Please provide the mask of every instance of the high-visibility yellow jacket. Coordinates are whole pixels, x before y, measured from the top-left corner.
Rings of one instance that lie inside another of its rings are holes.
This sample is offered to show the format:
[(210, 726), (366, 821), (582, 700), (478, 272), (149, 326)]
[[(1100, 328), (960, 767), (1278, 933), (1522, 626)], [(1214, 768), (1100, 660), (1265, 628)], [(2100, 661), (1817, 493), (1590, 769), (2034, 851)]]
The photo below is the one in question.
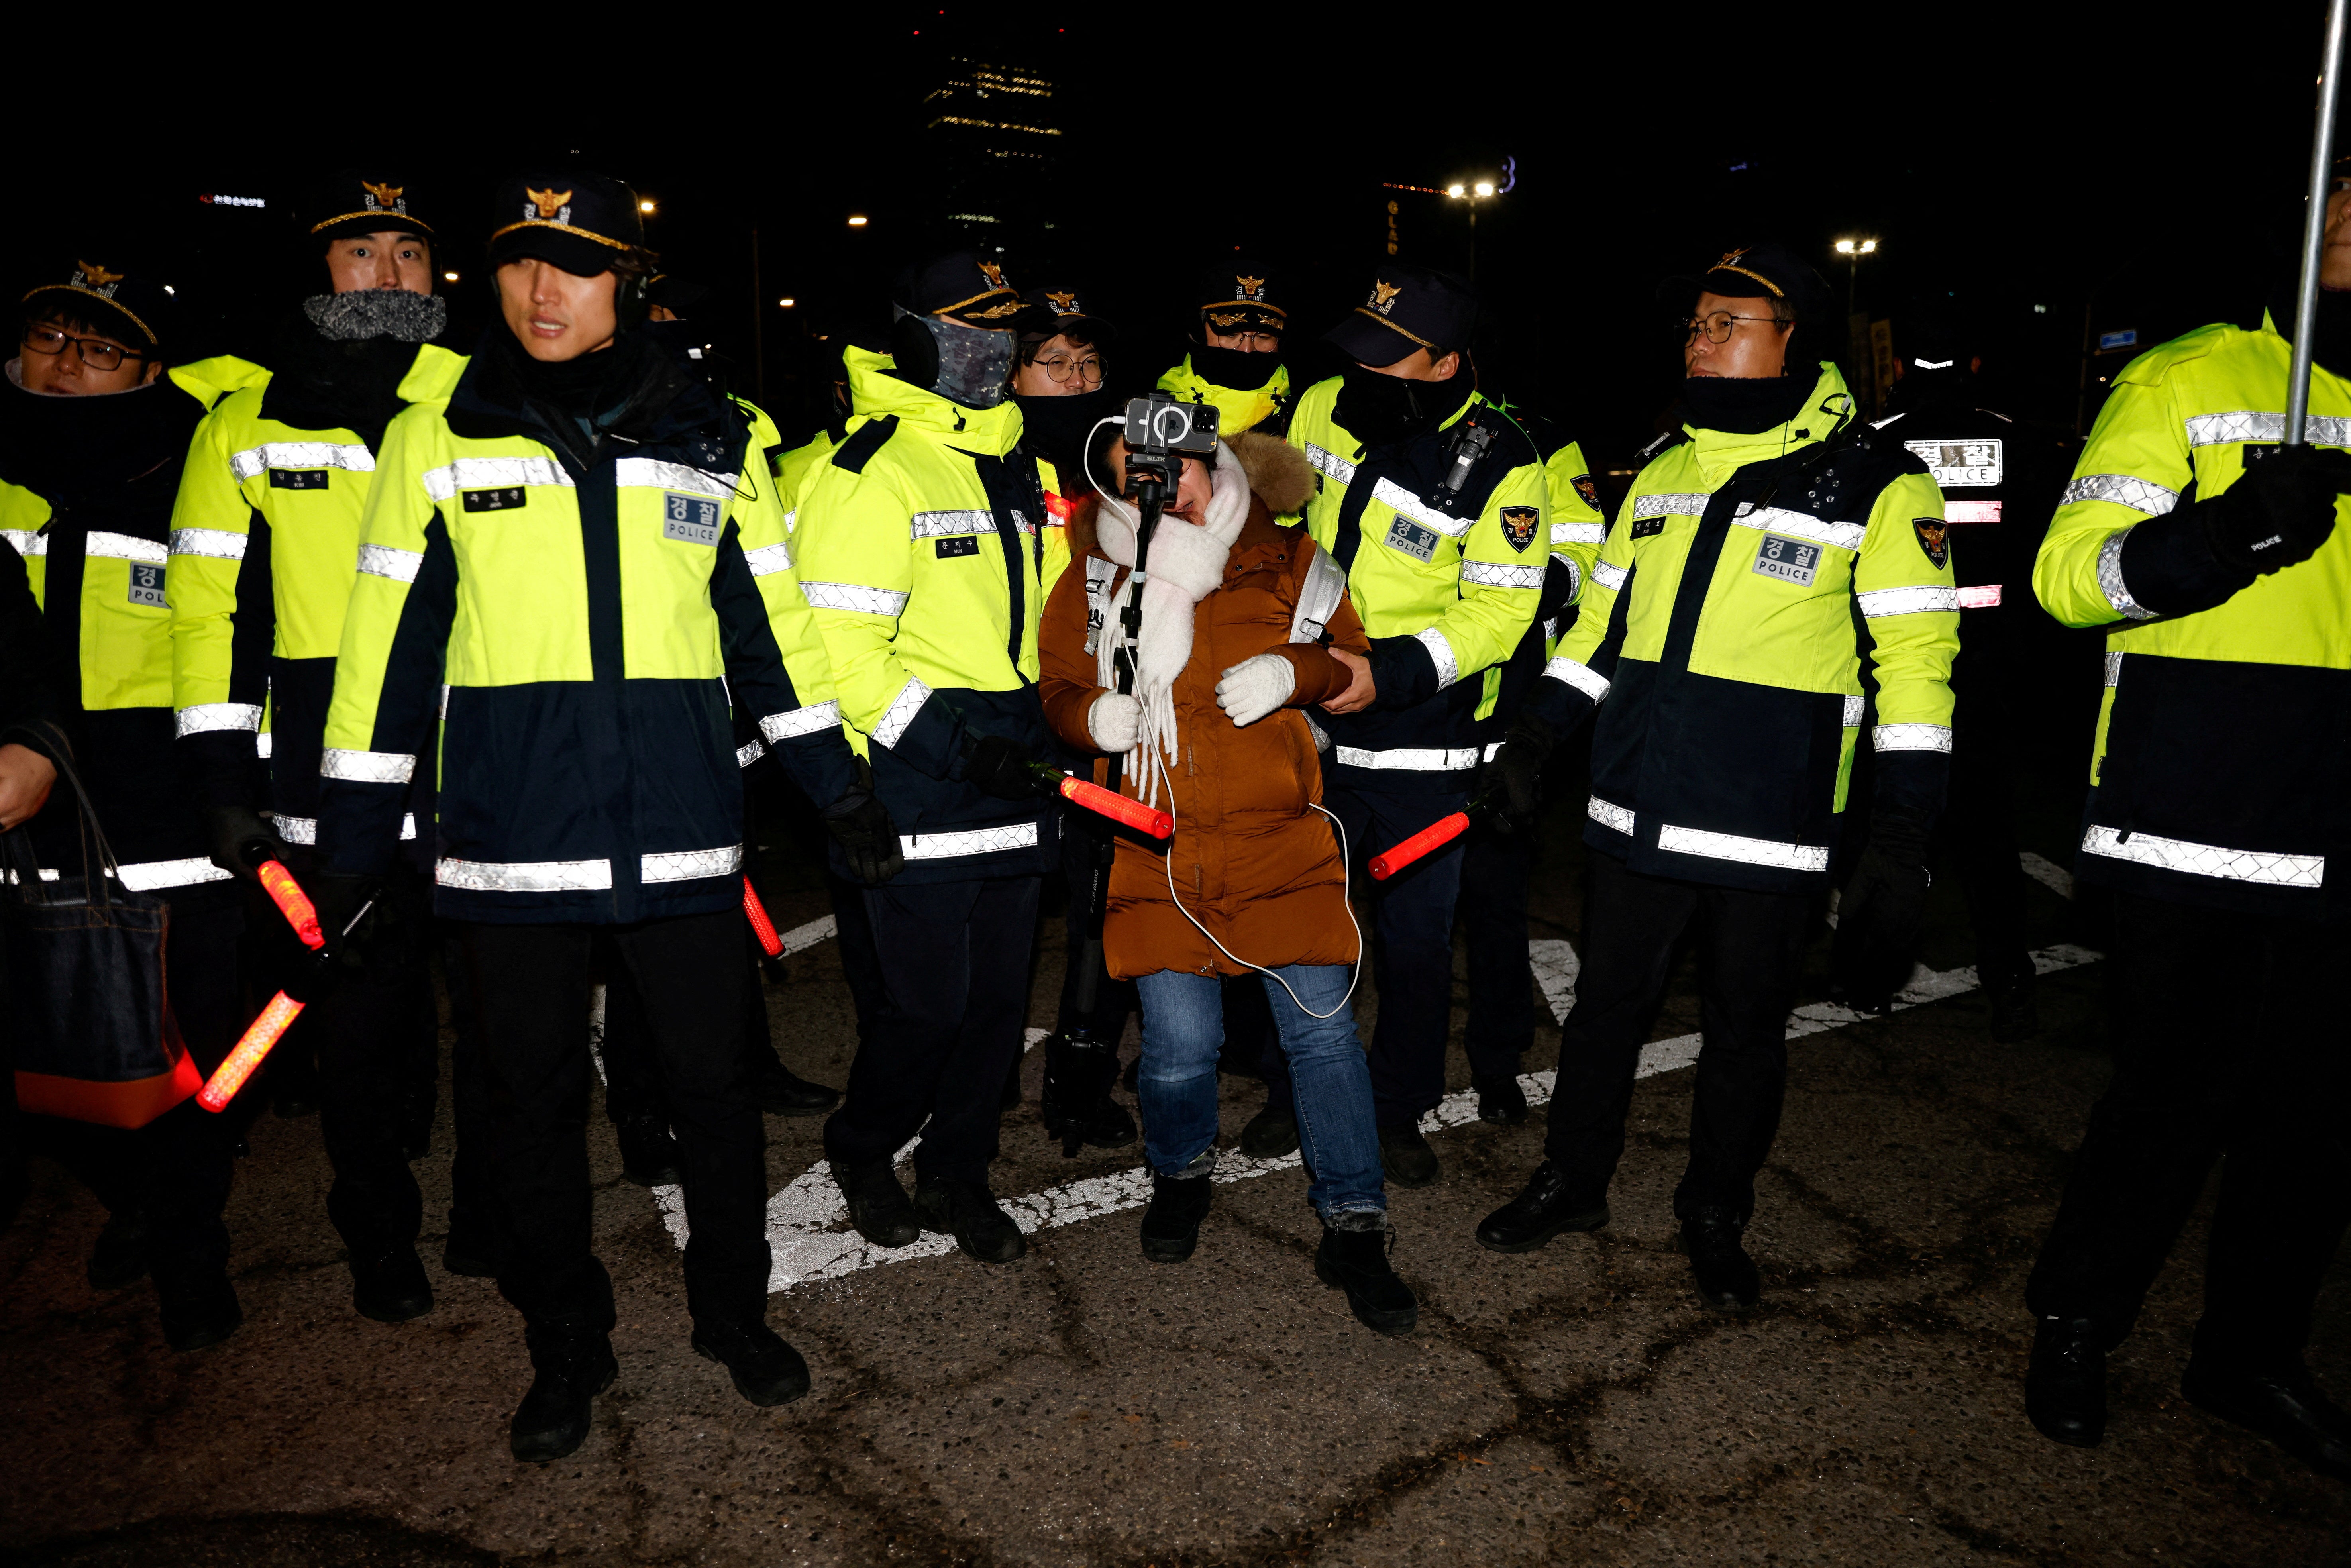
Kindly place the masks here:
[(1227, 439), (1270, 422), (1269, 433), (1280, 435), (1291, 402), (1290, 371), (1286, 364), (1276, 366), (1266, 384), (1255, 389), (1231, 389), (1207, 382), (1196, 371), (1188, 353), (1181, 363), (1164, 372), (1155, 385), (1182, 401), (1214, 405), (1219, 413), (1219, 436)]
[(811, 440), (777, 454), (770, 464), (788, 515), (788, 526), (796, 529), (798, 500), (814, 472), (831, 454), (837, 443), (830, 430), (820, 430)]
[(1041, 873), (1055, 841), (1048, 803), (1002, 800), (974, 787), (964, 773), (967, 744), (985, 734), (1019, 741), (1041, 760), (1050, 741), (1037, 689), (1041, 595), (1039, 484), (1033, 460), (1020, 454), (1021, 412), (1010, 399), (989, 410), (968, 410), (891, 375), (890, 358), (852, 348), (846, 356), (855, 412), (845, 437), (801, 491), (794, 542), (803, 587), (831, 655), (843, 716), (902, 835), (907, 881), (943, 882)]
[(776, 486), (744, 412), (694, 378), (624, 441), (607, 438), (588, 467), (533, 435), (524, 415), (498, 404), (478, 354), (450, 397), (416, 402), (389, 425), (369, 501), (324, 740), (319, 846), (330, 872), (381, 872), (397, 842), (402, 793), (439, 713), (437, 912), (486, 922), (618, 924), (728, 908), (739, 898), (742, 803), (729, 696), (814, 800), (831, 802), (853, 777), (823, 647), (795, 579)]
[[(131, 887), (149, 892), (227, 879), (207, 858), (202, 812), (172, 752), (171, 595), (178, 584), (168, 569), (169, 518), (192, 434), (206, 411), (229, 393), (266, 375), (248, 361), (225, 357), (172, 368), (156, 385), (108, 396), (41, 400), (38, 409), (22, 405), (35, 394), (9, 390), (0, 417), (45, 416), (123, 426), (123, 440), (142, 444), (138, 455), (124, 454), (124, 475), (46, 493), (24, 476), (0, 472), (0, 535), (24, 558), (31, 590), (43, 607), (43, 636), (75, 760)], [(37, 838), (72, 840), (73, 808), (68, 800), (36, 819)]]
[[(1944, 533), (1942, 498), (1922, 465), (1896, 441), (1859, 425), (1840, 375), (1828, 364), (1794, 418), (1759, 435), (1693, 428), (1641, 472), (1607, 535), (1574, 624), (1540, 680), (1529, 707), (1561, 734), (1598, 707), (1585, 841), (1641, 873), (1735, 887), (1783, 892), (1824, 885), (1865, 704), (1860, 673), (1864, 624), (1877, 685), (1875, 749), (1931, 756), (1935, 805), (1950, 744), (1949, 668), (1958, 644), (1959, 601)], [(1842, 430), (1833, 455), (1819, 449)]]
[[(1288, 434), (1319, 473), (1318, 489), (1305, 510), (1310, 534), (1348, 573), (1348, 591), (1371, 638), (1379, 697), (1373, 710), (1344, 716), (1317, 716), (1335, 743), (1325, 759), (1334, 784), (1371, 789), (1454, 790), (1466, 789), (1480, 758), (1477, 715), (1487, 695), (1483, 672), (1508, 660), (1534, 622), (1549, 559), (1547, 486), (1539, 455), (1518, 425), (1476, 393), (1452, 421), (1408, 444), (1368, 454), (1332, 414), (1341, 382), (1335, 377), (1308, 389), (1300, 398)], [(1451, 451), (1456, 428), (1472, 416), (1492, 423), (1498, 437), (1450, 506), (1441, 510), (1435, 498), (1453, 465)]]
[(1567, 627), (1573, 624), (1577, 605), (1605, 535), (1604, 519), (1597, 506), (1597, 493), (1577, 443), (1569, 442), (1555, 451), (1544, 464), (1551, 548), (1535, 619), (1507, 662), (1487, 670), (1485, 694), (1478, 711), (1484, 758), (1493, 757)]
[[(2156, 557), (2126, 547), (2157, 545), (2162, 529), (2196, 528), (2186, 501), (2221, 496), (2244, 475), (2247, 448), (2282, 440), (2292, 346), (2265, 321), (2260, 330), (2210, 325), (2140, 355), (2118, 374), (2036, 559), (2032, 583), (2044, 608), (2067, 626), (2110, 628), (2078, 875), (2149, 896), (2271, 915), (2330, 918), (2342, 913), (2351, 754), (2351, 503), (2338, 497), (2335, 531), (2309, 559), (2256, 579), (2210, 608), (2175, 613), (2164, 601), (2182, 587), (2158, 577)], [(2351, 382), (2322, 367), (2313, 370), (2308, 439), (2314, 445), (2351, 446)]]
[[(299, 429), (264, 414), (270, 385), (264, 378), (225, 398), (196, 429), (172, 513), (168, 576), (172, 586), (172, 703), (181, 753), (206, 801), (270, 807), (279, 836), (296, 844), (315, 842), (319, 755), (344, 618), (356, 574), (362, 512), (375, 476), (375, 454), (350, 429)], [(420, 347), (399, 391), (405, 401), (447, 397), (465, 365), (463, 357), (428, 343)], [(268, 778), (259, 788), (256, 746)]]

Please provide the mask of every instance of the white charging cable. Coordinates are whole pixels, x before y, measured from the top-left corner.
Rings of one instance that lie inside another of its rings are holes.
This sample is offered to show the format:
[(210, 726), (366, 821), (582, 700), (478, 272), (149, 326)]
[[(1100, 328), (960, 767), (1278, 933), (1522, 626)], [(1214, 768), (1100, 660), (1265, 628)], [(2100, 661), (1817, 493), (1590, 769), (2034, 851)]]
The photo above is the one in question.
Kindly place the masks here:
[[(1342, 857), (1343, 901), (1358, 943), (1359, 956), (1346, 994), (1331, 1011), (1317, 1013), (1307, 1008), (1286, 980), (1275, 971), (1240, 957), (1228, 948), (1183, 904), (1173, 880), (1173, 833), (1164, 862), (1170, 895), (1178, 909), (1227, 957), (1280, 983), (1301, 1011), (1318, 1021), (1332, 1019), (1346, 1009), (1363, 972), (1364, 951), (1363, 934), (1352, 908), (1352, 873), (1343, 827), (1337, 817), (1317, 803), (1311, 808), (1332, 821), (1338, 836)], [(1175, 819), (1171, 789), (1169, 816)]]

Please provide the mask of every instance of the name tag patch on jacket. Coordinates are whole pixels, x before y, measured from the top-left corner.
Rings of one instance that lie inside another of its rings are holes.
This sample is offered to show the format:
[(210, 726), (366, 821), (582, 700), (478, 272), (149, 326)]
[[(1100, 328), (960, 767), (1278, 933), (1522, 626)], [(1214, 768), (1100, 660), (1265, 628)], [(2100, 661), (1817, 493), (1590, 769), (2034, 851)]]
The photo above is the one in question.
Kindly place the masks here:
[(1435, 531), (1414, 522), (1401, 514), (1395, 517), (1385, 540), (1388, 547), (1412, 556), (1424, 562), (1431, 561), (1439, 538)]
[(664, 495), (664, 538), (689, 543), (714, 547), (719, 542), (721, 510), (718, 501), (709, 497), (667, 491)]
[(1802, 587), (1810, 587), (1814, 581), (1823, 547), (1817, 543), (1793, 539), (1768, 533), (1762, 538), (1752, 571)]
[(1533, 538), (1540, 520), (1540, 508), (1525, 507), (1507, 507), (1499, 509), (1499, 517), (1507, 538), (1515, 552), (1523, 553)]
[(168, 608), (164, 592), (165, 568), (162, 565), (135, 562), (129, 563), (129, 603), (155, 608)]
[(1944, 569), (1949, 559), (1949, 549), (1945, 521), (1939, 518), (1921, 517), (1913, 520), (1922, 550), (1937, 570)]
[(461, 494), (463, 510), (469, 513), (520, 508), (526, 505), (528, 489), (524, 486), (514, 486), (465, 490)]
[(977, 536), (967, 536), (939, 538), (935, 543), (935, 557), (941, 559), (978, 555), (979, 542)]
[(329, 488), (329, 477), (328, 470), (298, 470), (272, 468), (268, 471), (271, 487), (275, 489), (307, 490), (323, 490)]
[(1635, 539), (1662, 536), (1667, 518), (1662, 516), (1635, 519), (1630, 531), (1631, 538)]

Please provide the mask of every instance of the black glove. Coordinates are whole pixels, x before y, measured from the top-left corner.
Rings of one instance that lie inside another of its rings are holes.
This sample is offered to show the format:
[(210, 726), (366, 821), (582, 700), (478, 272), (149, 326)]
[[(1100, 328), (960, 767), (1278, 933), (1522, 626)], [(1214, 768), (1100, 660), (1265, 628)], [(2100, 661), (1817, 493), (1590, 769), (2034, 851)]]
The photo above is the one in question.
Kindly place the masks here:
[(1376, 694), (1372, 711), (1394, 712), (1414, 707), (1436, 695), (1440, 688), (1438, 672), (1430, 647), (1413, 635), (1370, 639), (1369, 660)]
[(852, 875), (864, 886), (880, 886), (902, 871), (904, 862), (901, 841), (886, 808), (873, 790), (871, 767), (863, 758), (857, 759), (857, 780), (820, 813), (824, 827), (844, 853)]
[(244, 805), (216, 805), (207, 810), (207, 827), (211, 861), (215, 866), (250, 881), (257, 881), (257, 866), (266, 859), (284, 859), (290, 852), (289, 847), (277, 833), (272, 823)]
[(1892, 996), (1907, 979), (1915, 963), (1918, 936), (1931, 875), (1924, 862), (1928, 834), (1924, 825), (1900, 814), (1880, 810), (1854, 874), (1842, 894), (1832, 965), (1834, 999), (1860, 1012), (1881, 1013), (1890, 1009)]
[(1522, 715), (1508, 732), (1503, 745), (1481, 770), (1477, 795), (1490, 807), (1492, 827), (1506, 838), (1532, 828), (1541, 807), (1540, 774), (1556, 743), (1549, 726), (1533, 715)]
[(1039, 763), (1019, 742), (998, 736), (982, 734), (966, 747), (966, 779), (992, 796), (1011, 800), (1032, 800), (1053, 792), (1061, 775)]
[(288, 996), (307, 1004), (330, 994), (344, 979), (368, 967), (371, 950), (394, 917), (388, 906), (389, 887), (381, 877), (343, 873), (326, 873), (314, 877), (310, 893), (327, 944), (324, 953), (305, 956), (308, 961), (298, 967), (284, 987)]
[(2213, 553), (2223, 565), (2246, 575), (2246, 580), (2306, 560), (2327, 540), (2335, 526), (2337, 496), (2351, 493), (2351, 452), (2303, 446), (2273, 449), (2252, 462), (2244, 477), (2220, 496), (2194, 508)]

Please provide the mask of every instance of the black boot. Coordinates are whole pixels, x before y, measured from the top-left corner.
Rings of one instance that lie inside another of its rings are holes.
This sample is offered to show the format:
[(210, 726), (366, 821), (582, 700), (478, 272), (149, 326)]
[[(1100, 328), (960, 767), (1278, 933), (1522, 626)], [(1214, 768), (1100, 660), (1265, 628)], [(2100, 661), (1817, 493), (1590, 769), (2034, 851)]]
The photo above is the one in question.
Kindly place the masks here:
[(590, 1427), (592, 1398), (609, 1389), (617, 1377), (617, 1362), (605, 1333), (548, 1334), (531, 1346), (535, 1378), (510, 1422), (510, 1451), (517, 1461), (538, 1463), (563, 1458), (580, 1448)]
[(1570, 1192), (1565, 1174), (1552, 1162), (1547, 1159), (1540, 1165), (1520, 1195), (1487, 1217), (1477, 1228), (1474, 1238), (1480, 1246), (1499, 1253), (1520, 1253), (1538, 1249), (1561, 1232), (1594, 1230), (1609, 1224), (1610, 1215), (1604, 1197), (1589, 1197)]
[(444, 1272), (459, 1277), (496, 1279), (503, 1249), (493, 1227), (474, 1209), (452, 1207), (442, 1263)]
[(625, 1179), (645, 1187), (677, 1185), (682, 1179), (677, 1145), (667, 1124), (661, 1118), (632, 1115), (613, 1124)]
[(727, 1367), (737, 1392), (749, 1403), (763, 1407), (780, 1406), (804, 1396), (810, 1389), (810, 1376), (803, 1357), (762, 1321), (746, 1324), (696, 1325), (690, 1342), (696, 1354)]
[(2027, 1376), (2026, 1412), (2034, 1427), (2052, 1440), (2074, 1447), (2094, 1448), (2102, 1440), (2105, 1418), (2105, 1343), (2090, 1318), (2043, 1317), (2038, 1323)]
[(2211, 1414), (2267, 1438), (2321, 1473), (2338, 1479), (2351, 1479), (2351, 1416), (2331, 1402), (2299, 1363), (2268, 1372), (2223, 1365), (2202, 1358), (2191, 1358), (2181, 1378), (2181, 1392), (2189, 1400)]
[(1065, 1157), (1075, 1157), (1081, 1145), (1104, 1148), (1122, 1147), (1135, 1141), (1138, 1132), (1133, 1117), (1110, 1094), (1118, 1069), (1115, 1046), (1078, 1036), (1053, 1035), (1044, 1042), (1045, 1070), (1040, 1113), (1047, 1134), (1060, 1138)]
[(1745, 1222), (1729, 1209), (1709, 1207), (1696, 1210), (1682, 1222), (1682, 1242), (1688, 1255), (1699, 1294), (1709, 1305), (1740, 1311), (1754, 1305), (1760, 1298), (1760, 1274), (1740, 1243)]
[(163, 1335), (169, 1347), (177, 1352), (186, 1353), (207, 1348), (229, 1338), (244, 1322), (241, 1306), (225, 1271), (200, 1271), (189, 1276), (155, 1280)]
[(907, 1247), (919, 1239), (923, 1227), (890, 1161), (883, 1158), (850, 1167), (836, 1160), (831, 1168), (847, 1203), (849, 1217), (858, 1232), (872, 1244), (890, 1249)]
[(2032, 1039), (2040, 1030), (2034, 994), (2034, 973), (2029, 963), (2021, 971), (1984, 977), (1991, 1037), (1999, 1043), (2019, 1043)]
[(1301, 1143), (1290, 1089), (1287, 1083), (1273, 1085), (1264, 1106), (1243, 1128), (1238, 1145), (1241, 1153), (1253, 1158), (1268, 1160), (1284, 1157), (1300, 1150)]
[(1176, 1263), (1186, 1260), (1196, 1249), (1201, 1224), (1211, 1206), (1211, 1182), (1207, 1174), (1176, 1177), (1154, 1171), (1153, 1196), (1141, 1221), (1140, 1242), (1144, 1258), (1154, 1262)]
[(840, 1092), (799, 1077), (770, 1055), (756, 1066), (748, 1087), (752, 1097), (764, 1113), (786, 1116), (805, 1117), (828, 1114), (840, 1101)]
[(1385, 1179), (1402, 1188), (1421, 1188), (1435, 1185), (1441, 1178), (1442, 1169), (1437, 1155), (1416, 1125), (1402, 1127), (1379, 1126), (1377, 1135)]
[(363, 1316), (381, 1322), (400, 1323), (431, 1313), (434, 1306), (434, 1294), (423, 1267), (413, 1247), (404, 1246), (364, 1260), (355, 1253), (350, 1259), (355, 1309)]
[(150, 1266), (149, 1234), (144, 1212), (130, 1207), (119, 1213), (110, 1214), (95, 1242), (87, 1265), (87, 1280), (92, 1290), (110, 1291), (123, 1289), (147, 1275)]
[(1472, 1084), (1478, 1096), (1479, 1120), (1500, 1124), (1516, 1124), (1526, 1121), (1529, 1108), (1523, 1089), (1515, 1076), (1477, 1079)]
[(1409, 1333), (1416, 1325), (1417, 1303), (1411, 1291), (1391, 1267), (1388, 1257), (1395, 1233), (1385, 1228), (1338, 1229), (1325, 1223), (1315, 1260), (1316, 1276), (1327, 1286), (1344, 1291), (1353, 1313), (1366, 1326), (1382, 1333)]
[(1024, 1233), (1000, 1207), (986, 1183), (935, 1177), (920, 1177), (913, 1202), (925, 1229), (953, 1236), (961, 1250), (977, 1261), (996, 1263), (1013, 1261), (1025, 1255), (1028, 1246)]

